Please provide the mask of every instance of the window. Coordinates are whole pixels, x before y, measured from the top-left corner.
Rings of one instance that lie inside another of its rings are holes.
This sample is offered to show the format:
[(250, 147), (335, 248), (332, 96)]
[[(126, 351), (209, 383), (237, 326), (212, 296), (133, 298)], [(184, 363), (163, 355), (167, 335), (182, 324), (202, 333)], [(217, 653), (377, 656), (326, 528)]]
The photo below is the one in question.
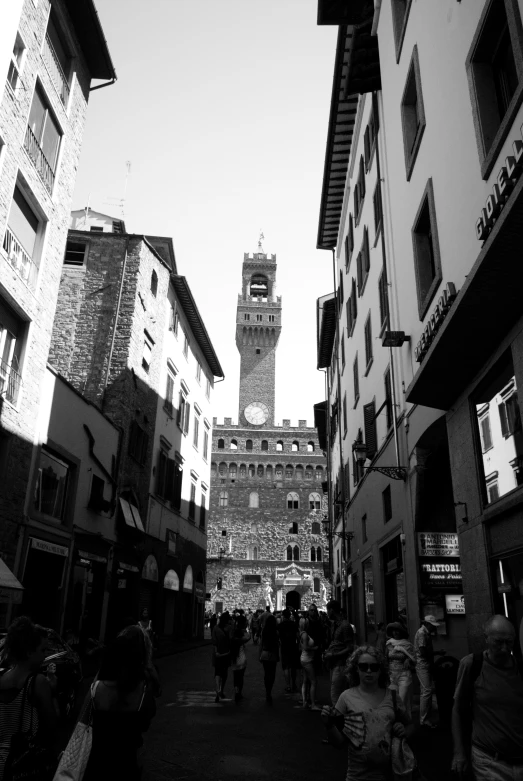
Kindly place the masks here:
[(372, 332), (371, 327), (371, 313), (369, 312), (368, 316), (365, 323), (364, 333), (365, 339), (365, 349), (366, 371), (367, 372), (372, 362), (373, 358)]
[(299, 509), (299, 497), (298, 493), (294, 492), (287, 493), (287, 509)]
[(294, 452), (298, 452), (299, 450), (299, 442), (297, 441), (293, 441), (291, 448), (291, 451)]
[(176, 305), (171, 305), (170, 309), (170, 313), (169, 330), (173, 332), (173, 333), (177, 338), (178, 334), (179, 322), (179, 317)]
[(382, 492), (382, 501), (384, 522), (386, 523), (392, 519), (392, 510), (391, 489), (389, 484)]
[(517, 396), (515, 392), (515, 385), (509, 384), (508, 393), (499, 404), (498, 408), (501, 426), (502, 437), (507, 438), (521, 431), (521, 420)]
[(9, 66), (7, 80), (9, 85), (15, 93), (20, 82), (21, 73), (26, 50), (20, 34), (17, 33)]
[(363, 406), (364, 419), (365, 441), (367, 452), (367, 458), (372, 459), (375, 455), (377, 451), (377, 439), (376, 418), (375, 401), (367, 404)]
[(494, 476), (486, 478), (486, 484), (488, 503), (491, 503), (495, 501), (500, 497), (498, 484), (497, 477), (497, 473), (495, 473)]
[[(249, 547), (249, 558), (252, 560), (258, 560), (258, 546), (254, 545)], [(258, 576), (258, 577), (261, 582), (261, 576)]]
[(402, 47), (412, 0), (392, 0), (393, 24), (397, 61), (399, 62)]
[[(487, 406), (486, 413), (479, 417), (479, 424), (482, 448), (483, 453), (493, 447), (489, 413)], [(499, 409), (501, 413), (501, 406)]]
[(351, 289), (351, 294), (348, 300), (346, 305), (347, 319), (347, 336), (349, 337), (352, 335), (356, 321), (357, 315), (357, 298), (356, 281), (353, 277)]
[(342, 364), (342, 368), (341, 372), (343, 373), (343, 372), (345, 365), (346, 360), (345, 357), (345, 352), (344, 333), (342, 329), (341, 338), (340, 336), (341, 352)]
[(374, 193), (373, 198), (374, 217), (375, 237), (376, 242), (378, 237), (380, 230), (382, 226), (383, 214), (382, 207), (381, 184), (378, 179)]
[(201, 384), (202, 367), (199, 361), (197, 359), (196, 364), (196, 378), (198, 383)]
[(34, 91), (24, 143), (24, 147), (49, 193), (52, 194), (60, 144), (62, 134), (57, 122), (52, 114), (43, 92), (38, 84)]
[(154, 341), (146, 330), (144, 330), (143, 352), (142, 359), (142, 366), (146, 373), (149, 373), (152, 356), (152, 350), (154, 345)]
[(199, 526), (204, 531), (206, 523), (207, 501), (207, 487), (202, 485), (201, 490), (201, 498), (200, 513)]
[(316, 480), (318, 481), (322, 481), (323, 479), (323, 469), (321, 466), (317, 466), (316, 469)]
[(225, 490), (221, 490), (219, 496), (219, 506), (222, 507), (227, 507), (228, 505), (228, 492)]
[(157, 295), (158, 281), (158, 277), (156, 273), (157, 272), (153, 270), (151, 276), (150, 286), (150, 290), (153, 296), (156, 297)]
[(254, 478), (256, 473), (255, 465), (253, 464), (249, 464), (248, 470), (248, 474), (249, 478)]
[(174, 460), (168, 458), (168, 452), (162, 448), (161, 448), (159, 453), (157, 470), (156, 491), (158, 495), (166, 500), (173, 500), (174, 496), (174, 484), (175, 462)]
[(426, 124), (421, 85), (421, 79), (417, 46), (414, 46), (413, 53), (401, 102), (401, 112), (406, 173), (407, 182), (410, 180)]
[(276, 446), (276, 451), (278, 452), (282, 452), (283, 450), (283, 441), (277, 441)]
[(423, 319), (442, 278), (439, 248), (437, 233), (435, 207), (432, 179), (429, 179), (414, 224), (412, 231), (419, 317)]
[(292, 546), (287, 546), (286, 553), (286, 558), (288, 561), (292, 561)]
[[(353, 467), (353, 483), (356, 487), (360, 481), (364, 476), (365, 472), (364, 467), (356, 460), (354, 451), (354, 449), (352, 453)], [(363, 433), (360, 428), (356, 437), (357, 441), (363, 441)]]
[(220, 476), (224, 478), (227, 474), (227, 465), (225, 462), (221, 462), (219, 465), (218, 469)]
[(236, 479), (237, 475), (237, 466), (235, 463), (231, 463), (230, 465), (229, 463), (229, 478), (234, 481)]
[(177, 424), (184, 434), (187, 435), (189, 430), (190, 412), (190, 408), (191, 406), (187, 399), (187, 391), (183, 386), (180, 390), (178, 414), (177, 419)]
[(365, 228), (362, 246), (357, 258), (357, 269), (358, 291), (358, 296), (362, 296), (370, 268), (370, 256), (368, 234), (367, 226)]
[(343, 426), (344, 436), (346, 435), (347, 431), (347, 408), (346, 395), (345, 393), (343, 400), (342, 406), (343, 422)]
[(191, 521), (194, 521), (196, 516), (196, 484), (192, 479), (190, 490), (190, 498), (188, 510), (188, 516)]
[[(321, 510), (321, 499), (320, 494), (316, 492), (309, 494), (309, 510)], [(318, 533), (320, 532), (315, 532)]]
[(172, 418), (174, 415), (174, 408), (173, 404), (174, 390), (175, 379), (173, 375), (168, 370), (167, 376), (165, 398), (163, 407), (165, 412)]
[(316, 535), (321, 533), (321, 525), (319, 522), (315, 521), (311, 524), (311, 534), (315, 534)]
[(82, 267), (86, 256), (87, 244), (86, 242), (68, 241), (66, 245), (66, 249), (64, 259), (64, 264), (71, 266)]
[(90, 493), (88, 503), (88, 507), (97, 513), (110, 512), (111, 502), (104, 499), (105, 481), (97, 475), (93, 474), (91, 482)]
[(320, 584), (321, 586), (320, 578), (315, 577), (317, 578), (313, 578), (313, 589), (314, 593), (320, 593)]
[(199, 439), (200, 417), (200, 413), (195, 406), (194, 413), (194, 417), (193, 440), (193, 446), (198, 450)]
[(264, 476), (264, 469), (263, 465), (258, 465), (257, 470), (257, 477), (259, 478), (263, 478)]
[(183, 471), (180, 463), (175, 459), (174, 472), (174, 482), (173, 497), (172, 502), (174, 507), (178, 510), (181, 508), (182, 482), (183, 480)]
[(283, 467), (281, 464), (277, 464), (275, 470), (275, 475), (277, 480), (281, 480), (283, 476)]
[(247, 468), (245, 464), (241, 464), (240, 466), (239, 473), (239, 477), (241, 478), (245, 478), (247, 474)]
[(268, 321), (272, 323), (276, 322), (275, 321), (275, 315), (268, 315)]
[(293, 548), (293, 560), (298, 561), (300, 560), (300, 553), (299, 548), (296, 544)]
[(30, 287), (35, 286), (38, 269), (38, 257), (43, 232), (39, 218), (22, 192), (21, 188), (16, 184), (14, 191), (6, 231), (4, 235), (3, 248), (10, 264)]
[(309, 441), (307, 444), (307, 452), (314, 452), (315, 450), (315, 445), (313, 441)]
[(269, 447), (269, 444), (267, 440), (262, 440), (261, 443), (261, 451), (268, 451)]
[(258, 322), (262, 322), (263, 320), (263, 315), (259, 314), (257, 314), (256, 317), (256, 321)]
[(249, 321), (250, 319), (250, 314), (246, 313), (244, 315), (244, 320)]
[(289, 464), (286, 467), (285, 474), (285, 478), (288, 479), (292, 479), (294, 475), (294, 469), (293, 465)]
[(53, 14), (51, 14), (49, 21), (43, 48), (42, 55), (47, 70), (64, 106), (67, 106), (69, 95), (69, 79), (71, 68), (71, 60), (67, 52), (61, 35), (55, 22)]
[(393, 405), (392, 396), (391, 373), (388, 367), (384, 376), (385, 402), (386, 422), (387, 432), (393, 424)]
[(516, 0), (491, 0), (484, 4), (484, 9), (466, 61), (478, 149), (482, 166), (482, 177), (487, 177), (506, 137), (508, 131), (520, 106), (523, 87), (521, 83), (521, 70), (517, 64), (523, 55), (520, 12)]
[(218, 449), (224, 449), (225, 447), (224, 439), (218, 439), (218, 441), (217, 445)]
[(184, 336), (183, 353), (186, 358), (188, 358), (189, 348), (189, 340), (187, 335), (184, 331)]
[(91, 226), (90, 228), (90, 232), (97, 233), (103, 233), (104, 231), (103, 226)]
[(61, 521), (65, 518), (67, 494), (69, 485), (70, 468), (67, 463), (46, 449), (42, 447), (39, 456), (33, 506), (36, 511)]
[(237, 451), (238, 447), (237, 441), (236, 439), (232, 439), (230, 443), (230, 449), (234, 451)]
[(251, 492), (249, 496), (249, 508), (259, 508), (259, 494), (256, 492)]
[(149, 437), (145, 429), (135, 419), (131, 424), (129, 435), (128, 452), (137, 462), (143, 465), (146, 459)]
[(0, 298), (0, 400), (5, 399), (13, 405), (17, 403), (22, 382), (21, 371), (22, 350), (25, 332), (25, 325), (10, 308)]
[(367, 516), (365, 513), (362, 517), (361, 521), (362, 533), (362, 543), (366, 543), (368, 541), (367, 532)]
[(364, 152), (365, 166), (367, 171), (368, 171), (370, 159), (370, 130), (367, 124), (364, 135)]
[(210, 398), (211, 386), (211, 382), (209, 378), (207, 378), (206, 381), (206, 396), (208, 400)]
[(112, 231), (113, 233), (122, 234), (123, 232), (123, 225), (122, 221), (118, 220), (113, 220), (112, 223)]
[(358, 180), (354, 192), (354, 217), (356, 221), (356, 224), (358, 224), (361, 213), (366, 191), (364, 158), (361, 155), (359, 165), (359, 171)]
[(295, 479), (300, 482), (303, 478), (303, 466), (301, 465), (297, 465), (295, 469)]
[(378, 281), (379, 293), (379, 300), (380, 322), (381, 330), (383, 330), (387, 327), (389, 320), (388, 290), (387, 277), (385, 268), (383, 268)]
[(347, 235), (345, 239), (345, 267), (346, 273), (348, 272), (350, 265), (351, 256), (354, 249), (354, 230), (352, 212), (349, 215), (349, 224), (348, 231)]
[(246, 451), (252, 451), (253, 449), (253, 442), (251, 439), (247, 439), (246, 442)]
[(272, 480), (273, 476), (273, 469), (272, 465), (267, 465), (266, 470), (266, 479), (271, 480)]
[(305, 479), (308, 480), (312, 480), (313, 478), (313, 469), (311, 466), (307, 466), (305, 472)]

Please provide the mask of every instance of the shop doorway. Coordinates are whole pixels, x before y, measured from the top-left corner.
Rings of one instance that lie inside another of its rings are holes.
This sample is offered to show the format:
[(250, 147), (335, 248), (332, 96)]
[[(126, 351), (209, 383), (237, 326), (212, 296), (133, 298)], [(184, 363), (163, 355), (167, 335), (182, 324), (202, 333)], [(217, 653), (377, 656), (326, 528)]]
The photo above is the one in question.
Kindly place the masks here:
[(501, 558), (493, 559), (492, 570), (493, 599), (495, 607), (494, 613), (506, 616), (514, 626), (516, 633), (515, 653), (521, 661), (523, 656), (522, 639), (521, 635), (523, 618), (523, 551)]
[(105, 585), (106, 563), (94, 561), (78, 557), (74, 567), (71, 586), (72, 592), (71, 608), (67, 617), (68, 624), (65, 629), (71, 629), (82, 638), (100, 639), (100, 626)]
[(69, 553), (68, 548), (35, 538), (30, 538), (23, 580), (24, 592), (21, 614), (30, 616), (33, 621), (47, 627), (60, 631), (62, 600), (65, 567)]
[(387, 624), (399, 620), (406, 624), (406, 606), (405, 577), (403, 569), (402, 550), (400, 535), (398, 535), (388, 543), (381, 548), (382, 564), (382, 569), (384, 573), (385, 619)]
[(286, 593), (286, 608), (292, 608), (298, 611), (301, 607), (301, 596), (299, 592), (295, 590), (292, 590)]

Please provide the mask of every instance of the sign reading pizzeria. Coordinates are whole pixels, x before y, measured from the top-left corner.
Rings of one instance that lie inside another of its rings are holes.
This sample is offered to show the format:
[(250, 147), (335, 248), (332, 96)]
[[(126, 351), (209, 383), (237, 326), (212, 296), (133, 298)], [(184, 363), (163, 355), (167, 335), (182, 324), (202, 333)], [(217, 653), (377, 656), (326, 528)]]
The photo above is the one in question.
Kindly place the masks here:
[(459, 551), (458, 536), (456, 533), (422, 532), (418, 534), (418, 555), (424, 557), (459, 557), (460, 553)]
[(438, 300), (436, 305), (430, 316), (414, 351), (416, 361), (421, 363), (440, 327), (446, 317), (451, 306), (457, 295), (455, 285), (450, 281), (446, 286)]
[(523, 141), (519, 139), (514, 139), (512, 146), (513, 155), (507, 156), (505, 163), (499, 171), (491, 193), (488, 197), (475, 226), (477, 239), (482, 241), (488, 237), (505, 203), (521, 175), (523, 168)]

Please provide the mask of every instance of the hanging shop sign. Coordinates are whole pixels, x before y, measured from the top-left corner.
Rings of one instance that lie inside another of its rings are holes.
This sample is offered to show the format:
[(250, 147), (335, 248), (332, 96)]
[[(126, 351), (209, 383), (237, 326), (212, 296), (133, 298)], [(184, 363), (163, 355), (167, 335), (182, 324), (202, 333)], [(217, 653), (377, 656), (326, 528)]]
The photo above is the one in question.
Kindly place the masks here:
[(158, 565), (156, 559), (154, 555), (150, 554), (146, 559), (143, 566), (142, 571), (142, 579), (149, 580), (149, 581), (158, 582), (159, 576), (158, 569)]
[(465, 614), (465, 609), (464, 596), (461, 594), (457, 595), (445, 595), (445, 600), (446, 610), (447, 614), (451, 615), (460, 614)]
[(422, 591), (426, 592), (441, 591), (453, 593), (462, 593), (462, 576), (460, 563), (457, 561), (451, 563), (442, 557), (441, 559), (435, 559), (430, 562), (424, 562), (420, 563), (421, 584)]
[(418, 555), (424, 557), (459, 557), (459, 546), (457, 533), (444, 533), (422, 532), (418, 534)]
[(195, 586), (195, 593), (197, 597), (199, 597), (203, 598), (204, 594), (204, 584), (196, 581)]
[[(513, 154), (506, 157), (505, 163), (499, 171), (492, 192), (487, 199), (475, 226), (477, 239), (481, 241), (486, 239), (494, 226), (505, 203), (521, 175), (523, 168), (523, 143), (522, 139), (515, 139), (512, 144)], [(523, 124), (520, 132), (523, 132)]]
[(107, 563), (107, 558), (96, 554), (80, 550), (78, 550), (78, 555), (83, 559), (100, 563)]
[(441, 296), (440, 296), (423, 332), (414, 352), (416, 361), (421, 363), (440, 327), (446, 317), (451, 306), (457, 295), (454, 283), (448, 282), (446, 286)]

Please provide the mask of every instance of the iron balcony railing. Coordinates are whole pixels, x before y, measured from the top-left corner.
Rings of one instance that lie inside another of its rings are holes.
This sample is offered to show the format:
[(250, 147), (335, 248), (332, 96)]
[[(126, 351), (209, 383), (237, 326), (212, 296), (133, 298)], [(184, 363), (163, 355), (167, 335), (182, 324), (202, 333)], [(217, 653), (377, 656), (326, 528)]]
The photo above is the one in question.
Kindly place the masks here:
[(10, 265), (16, 270), (19, 275), (31, 288), (35, 287), (38, 268), (10, 228), (8, 226), (4, 236), (3, 247)]
[(61, 66), (49, 36), (46, 34), (43, 50), (43, 59), (49, 74), (58, 92), (63, 105), (67, 106), (70, 90), (67, 78)]
[(22, 382), (21, 376), (13, 367), (8, 365), (5, 361), (0, 361), (0, 398), (5, 397), (11, 404), (16, 404)]
[(55, 178), (55, 174), (51, 166), (45, 156), (36, 137), (28, 125), (26, 132), (24, 146), (28, 154), (35, 166), (48, 192), (52, 194), (53, 187)]

